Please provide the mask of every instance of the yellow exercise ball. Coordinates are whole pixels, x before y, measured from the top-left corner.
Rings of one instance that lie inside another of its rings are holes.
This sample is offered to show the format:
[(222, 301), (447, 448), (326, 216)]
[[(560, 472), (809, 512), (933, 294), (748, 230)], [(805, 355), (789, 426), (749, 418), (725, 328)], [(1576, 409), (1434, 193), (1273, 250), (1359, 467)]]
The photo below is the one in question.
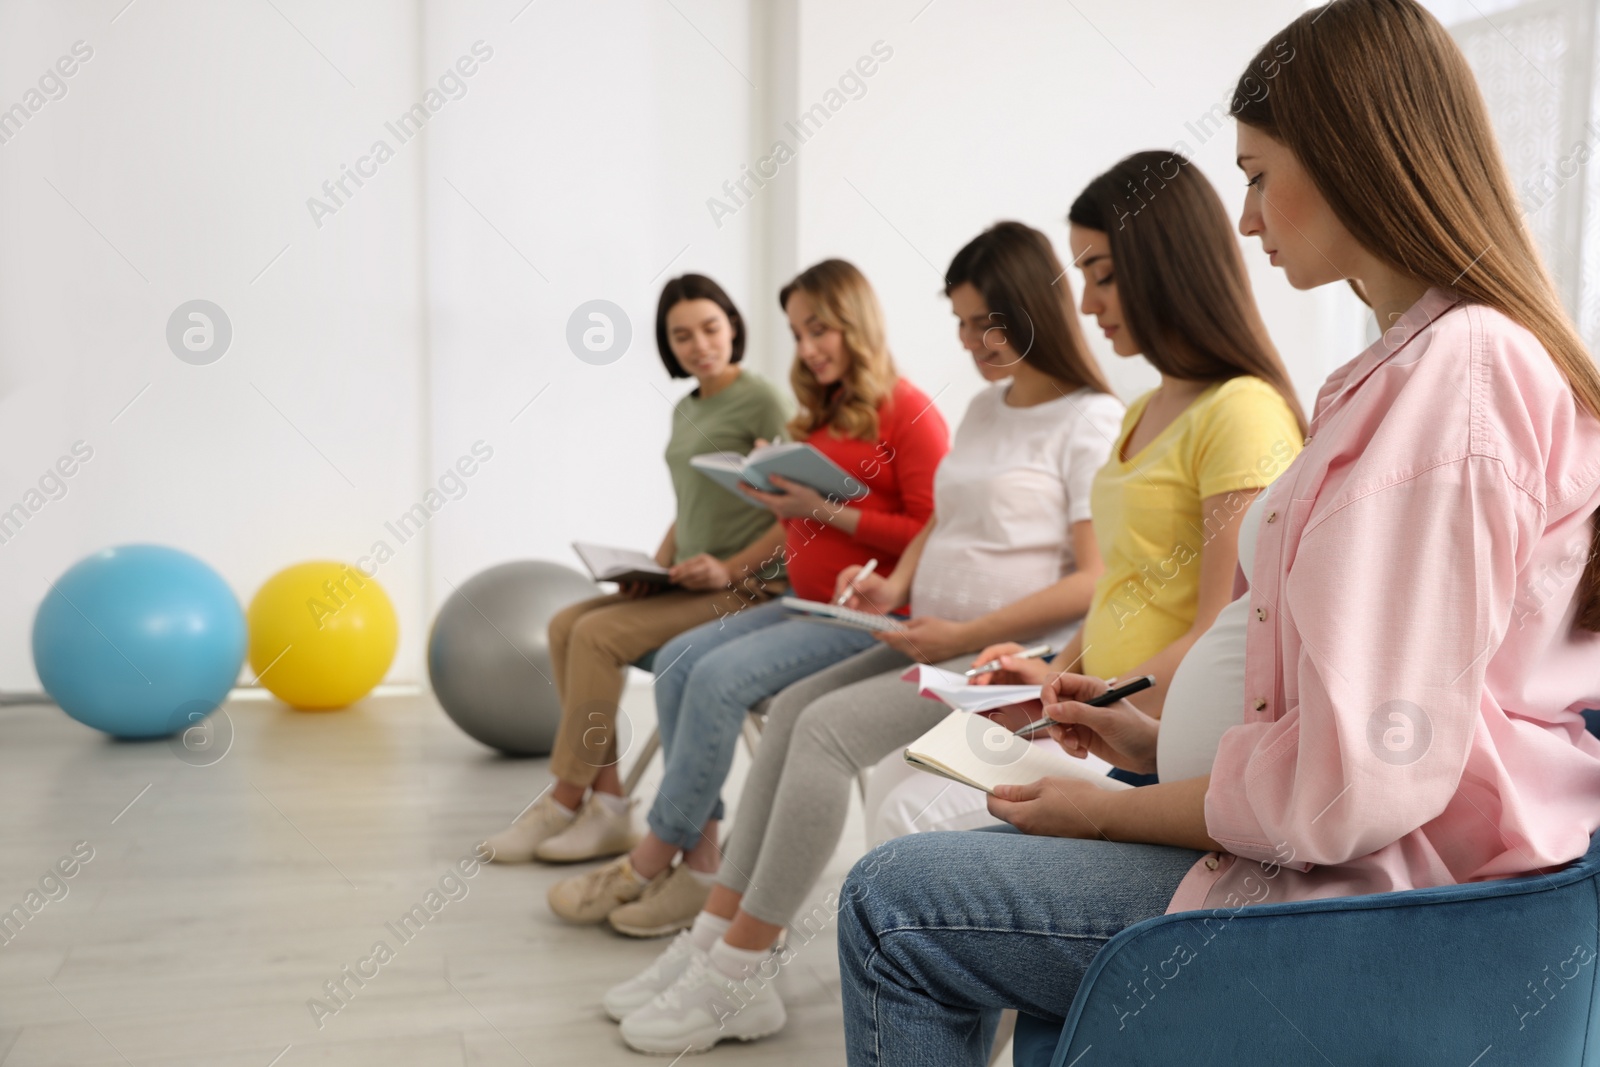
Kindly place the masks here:
[(272, 576), (256, 593), (247, 610), (250, 664), (261, 685), (286, 703), (302, 710), (340, 709), (360, 699), (382, 680), (393, 660), (398, 642), (398, 619), (390, 601), (380, 585), (357, 568), (334, 561), (312, 561), (291, 566)]

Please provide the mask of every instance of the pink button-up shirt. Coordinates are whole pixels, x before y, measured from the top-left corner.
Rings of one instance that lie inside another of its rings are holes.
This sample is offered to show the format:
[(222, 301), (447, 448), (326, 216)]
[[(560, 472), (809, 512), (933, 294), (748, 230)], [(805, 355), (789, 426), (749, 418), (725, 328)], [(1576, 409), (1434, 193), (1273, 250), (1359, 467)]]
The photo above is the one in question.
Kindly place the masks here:
[(1600, 821), (1600, 742), (1585, 732), (1579, 709), (1600, 706), (1600, 634), (1574, 630), (1575, 596), (1591, 547), (1591, 516), (1600, 504), (1600, 423), (1578, 405), (1557, 367), (1533, 335), (1501, 314), (1432, 288), (1383, 338), (1331, 376), (1319, 394), (1305, 450), (1270, 489), (1250, 574), (1244, 722), (1223, 734), (1206, 796), (1207, 830), (1228, 852), (1205, 856), (1181, 882), (1168, 911), (1361, 894), (1507, 877), (1565, 864), (1581, 856)]

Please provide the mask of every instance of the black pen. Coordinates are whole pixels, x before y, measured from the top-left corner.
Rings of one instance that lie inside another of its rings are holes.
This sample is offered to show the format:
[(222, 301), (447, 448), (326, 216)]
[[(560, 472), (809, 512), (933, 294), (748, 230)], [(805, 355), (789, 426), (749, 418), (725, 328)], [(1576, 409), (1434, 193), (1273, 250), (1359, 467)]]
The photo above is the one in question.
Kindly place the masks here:
[[(1090, 706), (1105, 707), (1151, 687), (1155, 684), (1154, 676), (1147, 675), (1135, 679), (1127, 684), (1111, 689), (1100, 695), (1082, 702)], [(1046, 716), (1015, 731), (1018, 736), (1029, 734), (1053, 724), (1063, 725)]]

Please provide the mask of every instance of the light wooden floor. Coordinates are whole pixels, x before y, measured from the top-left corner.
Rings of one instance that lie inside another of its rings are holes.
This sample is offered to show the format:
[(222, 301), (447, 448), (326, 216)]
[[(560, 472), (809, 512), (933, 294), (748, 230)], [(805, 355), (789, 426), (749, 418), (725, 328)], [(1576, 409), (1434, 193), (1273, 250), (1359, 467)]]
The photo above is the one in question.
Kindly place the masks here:
[[(545, 888), (567, 869), (487, 866), (405, 945), (385, 926), (419, 903), (475, 841), (505, 824), (547, 783), (546, 762), (501, 759), (457, 731), (429, 696), (375, 698), (337, 714), (295, 713), (273, 703), (236, 701), (225, 708), (235, 736), (226, 756), (205, 767), (184, 762), (166, 742), (115, 743), (48, 708), (0, 709), (0, 913), (19, 903), (82, 840), (94, 855), (44, 906), (0, 950), (0, 1065), (245, 1067), (623, 1064), (665, 1063), (629, 1052), (597, 1005), (604, 989), (645, 965), (664, 945), (561, 924), (546, 910)], [(822, 936), (777, 979), (791, 1016), (785, 1032), (765, 1042), (721, 1046), (697, 1062), (809, 1064), (842, 1062), (841, 1012), (834, 940)], [(306, 1003), (383, 939), (396, 955), (319, 1029)], [(815, 896), (837, 886), (863, 844), (859, 813), (853, 813), (843, 844)], [(648, 688), (630, 689), (627, 704), (643, 738), (653, 717)], [(726, 795), (733, 804), (748, 761), (741, 752)], [(640, 792), (652, 796), (659, 765)]]

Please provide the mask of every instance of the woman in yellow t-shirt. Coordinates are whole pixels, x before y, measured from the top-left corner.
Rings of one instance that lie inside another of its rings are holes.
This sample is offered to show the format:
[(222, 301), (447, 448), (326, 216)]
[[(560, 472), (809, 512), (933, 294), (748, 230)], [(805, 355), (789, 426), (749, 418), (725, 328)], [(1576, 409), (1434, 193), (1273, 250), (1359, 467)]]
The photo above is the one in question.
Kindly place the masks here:
[[(1096, 476), (1091, 495), (1092, 523), (1105, 568), (1080, 631), (1051, 664), (1014, 660), (988, 680), (1040, 682), (1063, 669), (1106, 678), (1153, 674), (1157, 684), (1132, 702), (1158, 717), (1169, 680), (1185, 653), (1232, 598), (1239, 524), (1253, 497), (1284, 471), (1302, 448), (1306, 419), (1256, 306), (1236, 239), (1218, 194), (1194, 164), (1175, 152), (1153, 151), (1131, 155), (1091, 182), (1069, 210), (1071, 248), (1084, 277), (1082, 312), (1094, 317), (1119, 357), (1143, 356), (1161, 373), (1161, 384), (1130, 404), (1109, 460)], [(984, 652), (1015, 651), (1008, 644)]]

